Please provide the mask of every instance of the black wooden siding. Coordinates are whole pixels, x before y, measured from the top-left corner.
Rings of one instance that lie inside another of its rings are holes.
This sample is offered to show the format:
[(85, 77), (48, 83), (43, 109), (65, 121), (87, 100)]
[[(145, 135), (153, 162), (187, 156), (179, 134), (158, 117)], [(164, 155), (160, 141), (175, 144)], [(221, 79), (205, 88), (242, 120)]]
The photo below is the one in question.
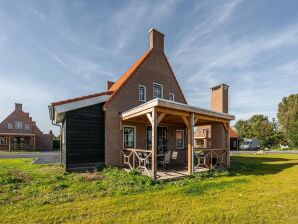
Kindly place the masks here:
[(65, 164), (66, 170), (77, 166), (78, 167), (81, 165), (90, 165), (98, 163), (104, 163), (105, 159), (105, 154), (104, 156), (105, 148), (105, 125), (104, 112), (102, 109), (103, 103), (90, 106), (67, 112), (65, 117), (66, 127), (66, 159)]

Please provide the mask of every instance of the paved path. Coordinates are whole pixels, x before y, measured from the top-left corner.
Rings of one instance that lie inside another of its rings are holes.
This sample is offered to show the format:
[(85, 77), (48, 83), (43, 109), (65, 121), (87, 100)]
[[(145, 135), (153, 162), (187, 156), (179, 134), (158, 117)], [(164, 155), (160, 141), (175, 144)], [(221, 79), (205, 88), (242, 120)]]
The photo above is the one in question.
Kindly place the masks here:
[(37, 158), (37, 160), (33, 162), (35, 163), (42, 164), (60, 163), (60, 152), (58, 151), (54, 151), (56, 152), (37, 152), (19, 153), (14, 153), (8, 154), (10, 153), (0, 153), (0, 159), (3, 158)]
[[(280, 151), (271, 150), (269, 151), (264, 151), (264, 154), (298, 154), (298, 151), (296, 150)], [(256, 151), (231, 151), (232, 156), (233, 155), (240, 154), (255, 154), (258, 152)]]

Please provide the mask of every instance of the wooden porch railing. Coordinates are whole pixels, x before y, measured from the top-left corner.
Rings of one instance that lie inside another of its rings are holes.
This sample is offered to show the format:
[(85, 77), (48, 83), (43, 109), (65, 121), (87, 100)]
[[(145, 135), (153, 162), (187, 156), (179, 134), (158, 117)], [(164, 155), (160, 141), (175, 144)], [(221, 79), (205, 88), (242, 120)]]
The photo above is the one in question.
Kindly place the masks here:
[(123, 150), (122, 148), (123, 162), (124, 164), (128, 165), (130, 169), (133, 169), (145, 171), (147, 172), (149, 176), (152, 176), (152, 150), (139, 149), (131, 148), (124, 148)]
[(29, 144), (22, 144), (24, 143), (16, 144), (12, 143), (11, 145), (11, 149), (14, 150), (31, 150), (33, 149), (33, 145)]
[(218, 168), (222, 168), (227, 167), (227, 150), (226, 148), (206, 149), (199, 148), (195, 148), (194, 151), (194, 157), (196, 157), (197, 161), (195, 165), (194, 163), (194, 170), (196, 170), (200, 168), (200, 167), (204, 167), (209, 169)]

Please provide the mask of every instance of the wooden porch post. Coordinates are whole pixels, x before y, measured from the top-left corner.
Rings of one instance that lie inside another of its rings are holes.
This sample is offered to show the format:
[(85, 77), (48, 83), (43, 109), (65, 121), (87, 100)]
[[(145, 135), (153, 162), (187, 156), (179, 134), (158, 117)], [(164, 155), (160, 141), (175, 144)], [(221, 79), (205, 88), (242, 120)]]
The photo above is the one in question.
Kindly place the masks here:
[(193, 159), (194, 155), (193, 151), (194, 137), (194, 113), (191, 113), (189, 117), (189, 121), (188, 124), (189, 124), (187, 129), (188, 133), (188, 175), (192, 175), (193, 173), (193, 167), (194, 167), (193, 163), (194, 163)]
[(228, 121), (227, 126), (227, 131), (228, 129), (227, 134), (227, 167), (230, 167), (230, 124)]
[(33, 150), (37, 149), (36, 148), (36, 140), (35, 135), (33, 136), (34, 142), (34, 147), (33, 145), (34, 149)]
[(152, 165), (153, 179), (156, 180), (157, 178), (157, 113), (155, 108), (153, 108), (152, 114), (152, 118), (151, 122), (152, 126)]
[(9, 152), (11, 152), (11, 139), (9, 134), (8, 138), (9, 146)]

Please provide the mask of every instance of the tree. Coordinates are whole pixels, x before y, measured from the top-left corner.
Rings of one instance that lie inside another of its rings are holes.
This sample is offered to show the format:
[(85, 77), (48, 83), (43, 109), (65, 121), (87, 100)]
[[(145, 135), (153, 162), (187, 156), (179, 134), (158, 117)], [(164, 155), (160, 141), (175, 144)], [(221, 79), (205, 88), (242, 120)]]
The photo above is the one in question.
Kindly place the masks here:
[(268, 117), (263, 115), (253, 115), (250, 119), (246, 120), (240, 120), (236, 122), (235, 127), (238, 133), (240, 140), (243, 140), (243, 138), (257, 138), (260, 140), (261, 146), (262, 148), (267, 147), (272, 147), (276, 146), (283, 140), (283, 136), (282, 132), (279, 131), (277, 127), (278, 127), (277, 123), (274, 118), (272, 121), (269, 121)]
[(283, 131), (284, 131), (289, 144), (293, 147), (298, 146), (298, 94), (291, 94), (290, 96), (286, 97), (284, 97), (278, 106), (278, 111), (277, 115), (279, 123), (280, 124)]

